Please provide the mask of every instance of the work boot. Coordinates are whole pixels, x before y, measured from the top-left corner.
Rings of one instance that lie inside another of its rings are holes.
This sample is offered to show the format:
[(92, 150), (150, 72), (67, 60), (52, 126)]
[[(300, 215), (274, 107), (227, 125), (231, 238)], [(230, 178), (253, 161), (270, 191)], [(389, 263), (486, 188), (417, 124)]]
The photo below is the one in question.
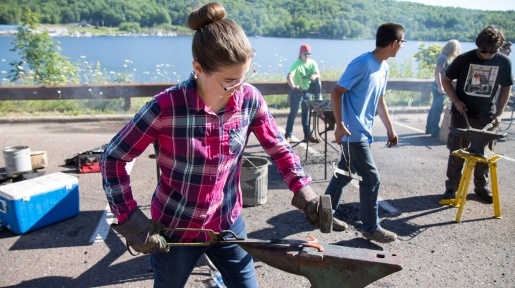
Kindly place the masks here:
[(348, 224), (342, 220), (341, 220), (337, 218), (333, 215), (333, 230), (336, 231), (343, 231), (347, 229), (348, 228)]
[(380, 229), (366, 231), (362, 231), (362, 234), (364, 238), (382, 243), (387, 243), (395, 241), (397, 237), (397, 234), (393, 232), (387, 230), (383, 228), (378, 228)]
[(305, 142), (309, 142), (307, 141), (314, 143), (319, 143), (320, 141), (321, 140), (317, 138), (312, 135), (310, 136), (305, 138), (304, 141)]
[(446, 190), (443, 195), (442, 199), (455, 199), (456, 195), (456, 191), (453, 189), (446, 189)]
[(486, 189), (482, 189), (476, 190), (476, 189), (473, 191), (487, 203), (493, 203), (493, 201), (492, 192), (485, 188)]

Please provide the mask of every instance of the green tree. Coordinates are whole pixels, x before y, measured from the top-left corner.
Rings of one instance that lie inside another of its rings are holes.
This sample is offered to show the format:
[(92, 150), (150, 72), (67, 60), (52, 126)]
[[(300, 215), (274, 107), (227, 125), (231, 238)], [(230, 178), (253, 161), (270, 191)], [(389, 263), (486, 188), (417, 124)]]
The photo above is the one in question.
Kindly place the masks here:
[[(21, 61), (13, 61), (9, 64), (14, 68), (10, 72), (8, 79), (12, 81), (24, 80), (39, 85), (52, 85), (68, 83), (78, 83), (77, 68), (65, 57), (60, 54), (61, 49), (57, 42), (53, 40), (46, 30), (39, 31), (39, 20), (37, 14), (33, 12), (29, 9), (25, 9), (22, 16), (22, 25), (18, 29), (18, 34), (13, 42), (13, 46), (10, 50), (18, 53), (22, 59)], [(28, 71), (25, 66), (28, 66)]]
[(437, 59), (441, 52), (442, 47), (438, 44), (434, 44), (427, 47), (423, 43), (419, 45), (418, 52), (414, 56), (418, 64), (419, 68), (419, 72), (422, 76), (427, 75), (431, 76), (434, 70), (435, 64)]

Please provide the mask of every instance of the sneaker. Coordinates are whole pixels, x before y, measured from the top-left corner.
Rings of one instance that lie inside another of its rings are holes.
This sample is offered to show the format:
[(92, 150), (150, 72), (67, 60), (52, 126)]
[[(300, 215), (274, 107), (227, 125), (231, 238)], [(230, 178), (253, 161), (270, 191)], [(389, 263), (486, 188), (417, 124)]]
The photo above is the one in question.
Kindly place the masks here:
[(287, 143), (291, 143), (291, 138), (290, 137), (286, 137), (286, 139)]
[(446, 189), (446, 190), (443, 195), (442, 199), (455, 199), (456, 195), (456, 191), (453, 189)]
[(486, 202), (489, 203), (493, 203), (492, 192), (487, 189), (483, 189), (479, 190), (474, 190), (474, 192)]
[(348, 224), (342, 220), (341, 220), (333, 216), (333, 230), (336, 231), (343, 231), (347, 229), (348, 228)]
[(367, 231), (362, 231), (362, 234), (364, 238), (382, 243), (387, 243), (395, 241), (397, 238), (397, 234), (383, 228), (379, 228), (379, 229)]

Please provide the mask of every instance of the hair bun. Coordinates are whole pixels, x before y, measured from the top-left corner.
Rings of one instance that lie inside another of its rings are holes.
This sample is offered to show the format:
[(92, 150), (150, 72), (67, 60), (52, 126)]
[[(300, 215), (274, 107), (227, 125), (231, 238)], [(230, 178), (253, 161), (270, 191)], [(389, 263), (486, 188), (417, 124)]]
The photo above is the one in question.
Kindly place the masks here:
[(216, 21), (224, 19), (226, 14), (225, 8), (221, 4), (217, 3), (209, 3), (191, 12), (188, 18), (188, 25), (190, 29), (194, 30), (198, 30)]

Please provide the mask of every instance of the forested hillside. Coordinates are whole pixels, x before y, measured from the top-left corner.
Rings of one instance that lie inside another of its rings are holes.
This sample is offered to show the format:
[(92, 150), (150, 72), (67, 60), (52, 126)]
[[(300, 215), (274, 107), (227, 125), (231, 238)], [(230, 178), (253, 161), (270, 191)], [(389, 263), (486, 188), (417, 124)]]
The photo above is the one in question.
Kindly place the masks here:
[[(501, 12), (430, 6), (414, 3), (389, 0), (256, 0), (224, 0), (220, 1), (226, 8), (229, 18), (236, 20), (250, 36), (314, 38), (339, 39), (345, 38), (360, 39), (374, 39), (377, 26), (384, 22), (391, 21), (403, 24), (407, 29), (406, 39), (431, 41), (455, 38), (461, 41), (474, 41), (476, 35), (485, 25), (494, 24), (502, 27), (508, 39), (515, 40), (515, 11)], [(66, 24), (83, 22), (97, 27), (117, 27), (121, 26), (138, 28), (153, 27), (170, 30), (175, 30), (185, 26), (187, 18), (192, 9), (211, 1), (187, 0), (5, 0), (0, 0), (0, 24), (19, 24), (23, 8), (28, 8), (39, 14), (42, 24)]]

